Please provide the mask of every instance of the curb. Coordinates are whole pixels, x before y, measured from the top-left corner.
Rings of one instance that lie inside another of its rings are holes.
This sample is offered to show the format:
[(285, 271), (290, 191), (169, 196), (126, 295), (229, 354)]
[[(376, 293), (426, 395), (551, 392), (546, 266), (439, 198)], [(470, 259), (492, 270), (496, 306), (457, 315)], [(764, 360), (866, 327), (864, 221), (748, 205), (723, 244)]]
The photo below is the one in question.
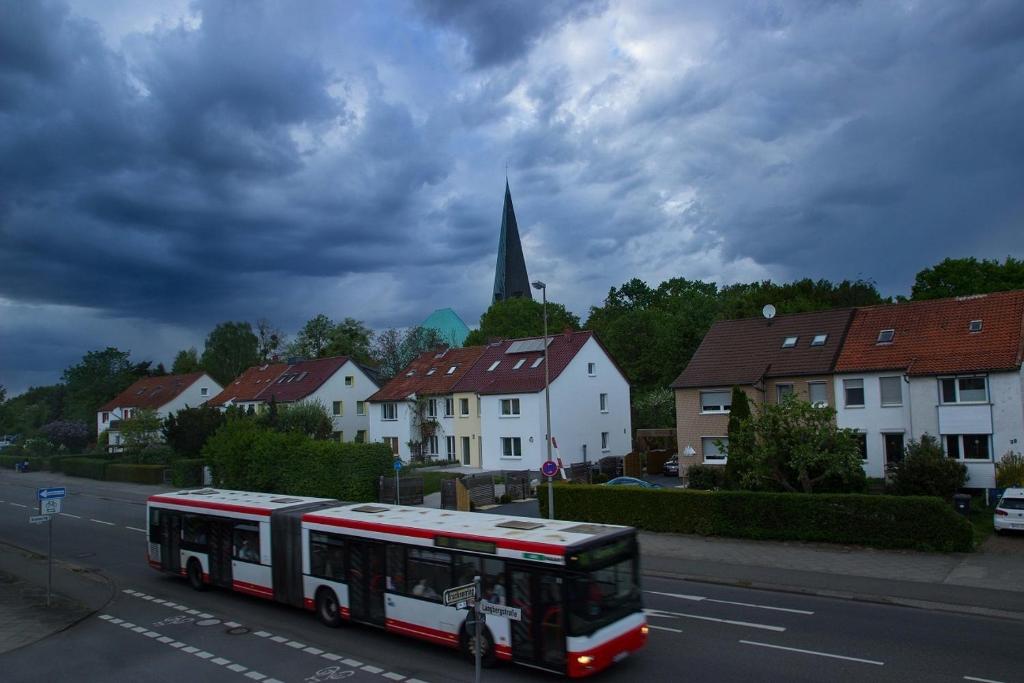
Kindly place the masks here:
[(1024, 622), (1024, 613), (1020, 612), (965, 605), (874, 594), (811, 588), (763, 582), (679, 573), (652, 570), (642, 571), (642, 575), (657, 578), (684, 580), (691, 582), (785, 593), (828, 598), (952, 613), (1003, 619), (1020, 622)]

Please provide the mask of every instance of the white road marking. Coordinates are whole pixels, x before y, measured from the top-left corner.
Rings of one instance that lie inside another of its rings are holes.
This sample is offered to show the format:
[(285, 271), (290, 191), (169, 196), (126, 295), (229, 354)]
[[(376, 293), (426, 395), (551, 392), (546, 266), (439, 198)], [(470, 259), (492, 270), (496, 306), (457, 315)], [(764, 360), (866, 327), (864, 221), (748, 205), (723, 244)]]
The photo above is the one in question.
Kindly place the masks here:
[(204, 659), (210, 659), (214, 657), (213, 654), (205, 651), (195, 652), (194, 654), (196, 657)]
[(248, 671), (248, 667), (243, 666), (236, 663), (237, 664), (231, 664), (226, 667), (231, 670), (240, 673), (246, 671)]
[(267, 632), (260, 630), (262, 631), (257, 631), (252, 634), (256, 636), (258, 637), (265, 638), (266, 638), (270, 636), (271, 634)]
[(81, 516), (75, 515), (74, 514), (61, 512), (60, 515), (63, 516), (77, 519), (81, 519)]
[(146, 627), (142, 626), (136, 626), (131, 629), (131, 630), (139, 633), (143, 633), (148, 630)]
[(975, 681), (981, 683), (1004, 683), (993, 679), (979, 678), (981, 677), (974, 677), (965, 675), (963, 678), (964, 680)]
[(338, 655), (332, 653), (324, 652), (321, 656), (326, 659), (330, 661), (337, 661), (343, 658)]
[(664, 627), (648, 624), (648, 628), (652, 629), (665, 631), (677, 633), (682, 633), (683, 631), (679, 629)]
[(288, 639), (281, 636), (276, 635), (271, 637), (272, 641), (280, 643), (284, 643), (288, 642)]
[(111, 620), (115, 618), (110, 615), (103, 614), (99, 616), (100, 619), (105, 620)]
[(246, 677), (257, 681), (261, 681), (267, 677), (262, 674), (255, 671), (250, 671), (245, 674)]
[(323, 650), (313, 647), (306, 647), (303, 651), (309, 654), (316, 656), (323, 654), (324, 652)]
[(406, 678), (402, 675), (391, 672), (387, 672), (382, 674), (383, 677), (393, 680), (397, 681), (401, 681)]
[(740, 643), (762, 647), (787, 651), (818, 656), (881, 666), (883, 666), (884, 662), (834, 654), (810, 650), (789, 647), (753, 641), (739, 640)]
[(166, 636), (162, 636), (157, 639), (157, 640), (165, 644), (169, 644), (175, 641), (174, 640), (174, 639), (170, 637)]
[(22, 508), (26, 508), (29, 506), (22, 504), (13, 502), (9, 502), (10, 505)]
[(127, 529), (143, 533), (147, 533), (147, 530), (129, 526), (126, 526)]
[(90, 521), (101, 524), (111, 526), (115, 526), (115, 524), (111, 522), (96, 519), (90, 518), (89, 522)]
[(222, 657), (218, 657), (211, 660), (210, 661), (215, 664), (222, 666), (231, 663), (231, 661)]
[(297, 641), (288, 641), (286, 644), (290, 647), (297, 649), (305, 649), (306, 645)]
[(230, 621), (226, 621), (225, 620), (224, 625), (229, 628), (235, 628), (240, 626), (240, 624), (236, 622)]
[(345, 658), (347, 659), (342, 660), (345, 665), (352, 667), (361, 667), (363, 663), (356, 660), (351, 659)]
[(188, 609), (185, 611), (189, 614), (194, 615), (198, 615), (201, 613), (197, 610), (193, 609)]
[(187, 646), (181, 649), (183, 650), (181, 651), (191, 654), (199, 651), (199, 648), (198, 648), (191, 646)]
[(645, 615), (656, 618), (687, 618), (726, 624), (737, 626), (780, 632), (786, 631), (785, 627), (734, 620), (724, 619), (699, 615), (650, 609), (644, 609)]
[(172, 647), (179, 649), (183, 648), (187, 645), (186, 644), (179, 641), (175, 641), (171, 643), (168, 644)]
[(378, 667), (370, 665), (363, 665), (362, 670), (375, 674), (383, 672), (384, 670)]
[(697, 602), (707, 602), (776, 611), (807, 615), (814, 615), (813, 611), (764, 605), (751, 603), (713, 599), (697, 595), (679, 594), (647, 590), (646, 593), (687, 600)]

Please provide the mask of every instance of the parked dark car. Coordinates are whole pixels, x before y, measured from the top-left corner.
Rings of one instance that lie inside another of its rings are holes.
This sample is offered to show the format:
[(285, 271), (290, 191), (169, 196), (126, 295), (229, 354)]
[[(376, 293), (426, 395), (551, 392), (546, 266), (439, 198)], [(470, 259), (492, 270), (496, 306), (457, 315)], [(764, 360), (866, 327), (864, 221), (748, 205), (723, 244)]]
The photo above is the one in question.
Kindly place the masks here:
[(678, 456), (674, 455), (663, 464), (663, 474), (667, 476), (678, 476), (679, 472), (679, 467)]

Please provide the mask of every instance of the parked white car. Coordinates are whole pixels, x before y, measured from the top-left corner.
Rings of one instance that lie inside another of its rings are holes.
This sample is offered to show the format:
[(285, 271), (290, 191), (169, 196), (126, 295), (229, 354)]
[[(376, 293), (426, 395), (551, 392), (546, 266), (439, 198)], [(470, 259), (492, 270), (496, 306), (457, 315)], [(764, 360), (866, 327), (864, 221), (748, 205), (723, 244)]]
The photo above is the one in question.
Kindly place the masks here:
[(996, 507), (994, 518), (994, 528), (997, 533), (1007, 530), (1024, 531), (1024, 488), (1007, 488)]

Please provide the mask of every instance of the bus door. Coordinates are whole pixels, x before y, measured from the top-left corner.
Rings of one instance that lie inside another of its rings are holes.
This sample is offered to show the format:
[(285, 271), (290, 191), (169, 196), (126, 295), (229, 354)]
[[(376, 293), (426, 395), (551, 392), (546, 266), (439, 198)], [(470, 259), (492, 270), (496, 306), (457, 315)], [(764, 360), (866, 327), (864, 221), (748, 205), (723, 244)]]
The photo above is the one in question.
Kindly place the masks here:
[(381, 626), (385, 625), (385, 609), (384, 605), (386, 584), (385, 571), (385, 546), (380, 543), (352, 540), (347, 543), (349, 552), (348, 575), (348, 589), (350, 617), (354, 620)]
[(209, 558), (209, 573), (211, 583), (216, 586), (232, 588), (232, 552), (233, 522), (214, 518), (208, 518)]
[(150, 514), (157, 513), (159, 522), (158, 524), (161, 556), (160, 560), (162, 569), (178, 573), (181, 568), (181, 555), (180, 551), (181, 531), (181, 517), (178, 513), (166, 510), (153, 509)]
[(511, 588), (509, 594), (509, 604), (521, 610), (521, 621), (511, 621), (512, 653), (514, 661), (563, 672), (566, 670), (566, 642), (563, 585), (561, 577), (543, 569), (510, 568)]

